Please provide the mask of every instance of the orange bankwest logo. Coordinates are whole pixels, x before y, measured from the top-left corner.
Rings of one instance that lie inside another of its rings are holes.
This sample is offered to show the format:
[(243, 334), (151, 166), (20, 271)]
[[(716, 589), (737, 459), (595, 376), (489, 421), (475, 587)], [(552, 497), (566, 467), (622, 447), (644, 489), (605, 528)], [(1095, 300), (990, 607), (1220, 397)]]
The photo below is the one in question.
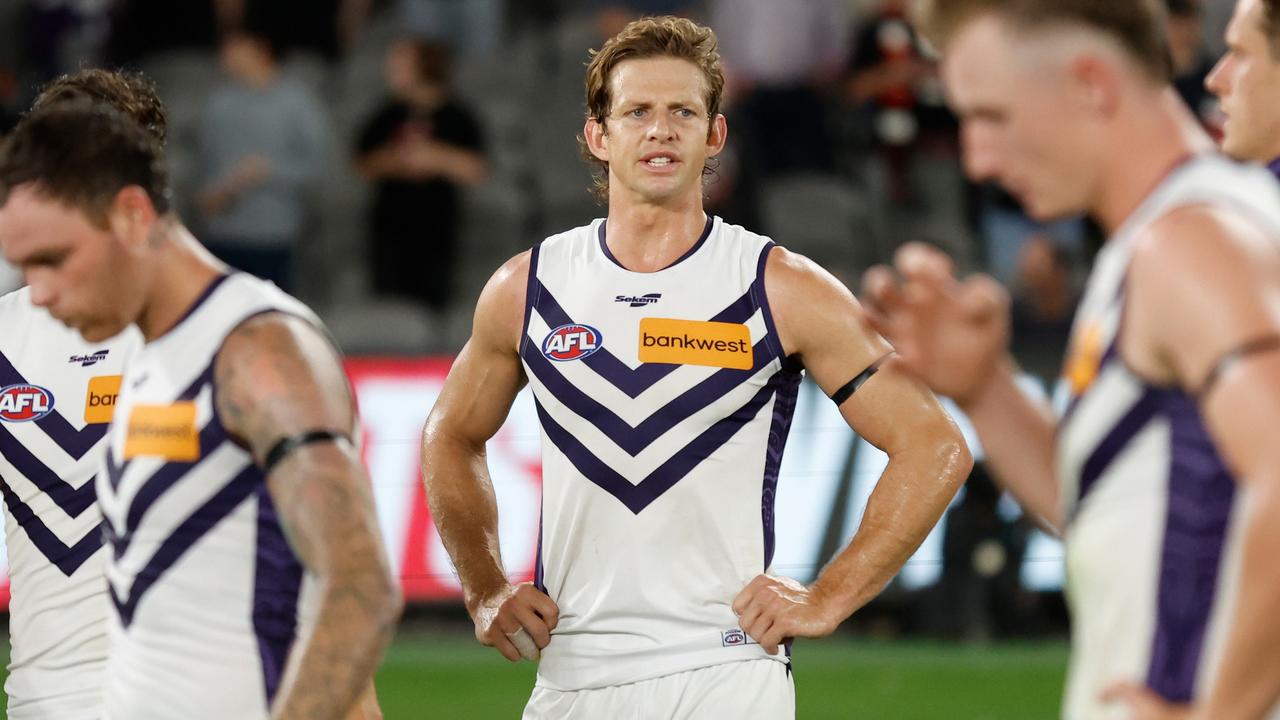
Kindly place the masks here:
[(84, 420), (86, 424), (96, 424), (109, 423), (112, 419), (122, 380), (121, 375), (93, 377), (89, 382), (85, 404)]
[(1098, 374), (1104, 350), (1102, 343), (1101, 329), (1097, 325), (1091, 324), (1085, 326), (1081, 332), (1072, 340), (1064, 367), (1064, 373), (1070, 385), (1073, 396), (1079, 396), (1092, 385)]
[(133, 407), (129, 414), (123, 457), (127, 459), (142, 456), (161, 457), (169, 461), (193, 462), (199, 458), (199, 439), (196, 424), (196, 408), (194, 402), (181, 402), (170, 405), (140, 405)]
[(748, 328), (742, 324), (706, 321), (694, 321), (659, 318), (643, 318), (640, 323), (639, 360), (645, 363), (683, 364), (747, 370), (753, 367), (753, 352)]

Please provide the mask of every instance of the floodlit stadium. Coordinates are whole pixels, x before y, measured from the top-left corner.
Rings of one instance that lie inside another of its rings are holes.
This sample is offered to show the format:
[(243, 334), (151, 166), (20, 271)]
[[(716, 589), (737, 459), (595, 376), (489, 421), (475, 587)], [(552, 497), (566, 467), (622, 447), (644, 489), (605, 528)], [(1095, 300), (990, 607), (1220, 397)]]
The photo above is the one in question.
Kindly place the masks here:
[(1280, 718), (1280, 626), (1272, 619), (1280, 457), (1263, 430), (1280, 421), (1280, 255), (1280, 0), (635, 0), (15, 0), (0, 7), (0, 559), (4, 716), (19, 720), (206, 718), (739, 718), (963, 720)]

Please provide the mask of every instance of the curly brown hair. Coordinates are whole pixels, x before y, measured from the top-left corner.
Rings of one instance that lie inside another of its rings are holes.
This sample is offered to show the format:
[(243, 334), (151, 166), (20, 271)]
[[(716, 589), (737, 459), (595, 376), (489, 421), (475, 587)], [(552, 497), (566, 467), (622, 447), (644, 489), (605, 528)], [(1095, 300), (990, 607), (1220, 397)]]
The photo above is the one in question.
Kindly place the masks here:
[(61, 75), (44, 86), (33, 104), (32, 111), (38, 111), (52, 104), (71, 100), (86, 99), (107, 104), (131, 118), (154, 136), (159, 142), (164, 143), (167, 132), (167, 112), (157, 93), (154, 83), (140, 73), (94, 69), (84, 69), (74, 73)]
[[(725, 83), (716, 36), (711, 29), (685, 18), (663, 16), (641, 18), (630, 23), (617, 35), (604, 43), (601, 49), (590, 51), (591, 58), (585, 80), (585, 91), (587, 115), (605, 127), (612, 105), (611, 74), (617, 66), (627, 60), (658, 57), (669, 57), (689, 61), (699, 68), (704, 77), (708, 118), (713, 119), (718, 115), (722, 103)], [(593, 166), (593, 195), (603, 203), (608, 200), (608, 163), (594, 156), (587, 147), (585, 136), (578, 136), (582, 156)], [(704, 175), (714, 172), (709, 165), (704, 168)]]

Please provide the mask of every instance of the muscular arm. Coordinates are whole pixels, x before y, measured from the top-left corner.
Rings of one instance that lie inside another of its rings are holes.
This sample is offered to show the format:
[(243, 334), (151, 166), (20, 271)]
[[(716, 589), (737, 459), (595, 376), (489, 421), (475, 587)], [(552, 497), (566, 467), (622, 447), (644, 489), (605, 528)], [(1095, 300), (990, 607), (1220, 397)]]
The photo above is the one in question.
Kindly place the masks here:
[[(872, 494), (859, 529), (848, 546), (837, 555), (808, 590), (763, 576), (752, 582), (734, 604), (742, 615), (743, 627), (769, 651), (785, 637), (825, 634), (875, 596), (903, 565), (933, 527), (972, 467), (972, 460), (959, 431), (929, 390), (892, 358), (839, 408), (848, 423), (863, 437), (889, 455), (889, 463)], [(870, 327), (859, 304), (841, 284), (810, 261), (776, 248), (766, 266), (766, 286), (783, 346), (789, 353), (798, 354), (821, 388), (830, 395), (891, 349)], [(810, 608), (802, 611), (789, 611), (788, 604)]]
[(477, 303), (472, 337), (454, 362), (443, 389), (423, 429), (422, 472), (431, 513), (462, 584), (466, 606), (476, 625), (477, 638), (494, 647), (512, 661), (521, 657), (507, 634), (524, 627), (539, 647), (545, 647), (556, 620), (555, 606), (545, 595), (526, 583), (514, 589), (507, 580), (500, 555), (496, 502), (485, 458), (485, 444), (499, 429), (524, 381), (517, 350), (523, 321), (525, 290), (529, 269), (529, 253), (524, 253), (505, 264), (490, 280)]
[[(367, 686), (395, 627), (401, 600), (382, 545), (368, 480), (355, 449), (346, 443), (305, 444), (280, 461), (267, 476), (267, 487), (290, 546), (319, 586), (319, 610), (311, 633), (302, 632), (292, 652), (272, 709), (273, 719), (343, 718)], [(217, 410), (228, 431), (246, 445), (259, 465), (278, 440), (313, 430), (328, 430), (350, 436), (355, 422), (353, 403), (336, 354), (316, 329), (301, 319), (272, 313), (252, 319), (238, 327), (223, 344), (215, 369)]]
[[(1178, 209), (1158, 222), (1136, 250), (1131, 273), (1131, 317), (1133, 360), (1144, 370), (1197, 394), (1220, 359), (1254, 339), (1280, 335), (1280, 238), (1268, 237), (1239, 219), (1203, 207)], [(1200, 399), (1200, 408), (1216, 446), (1239, 482), (1240, 513), (1232, 519), (1241, 523), (1242, 554), (1225, 647), (1205, 695), (1198, 700), (1195, 717), (1222, 720), (1263, 717), (1280, 698), (1280, 626), (1275, 620), (1280, 601), (1280, 575), (1274, 571), (1280, 548), (1280, 445), (1275, 442), (1275, 428), (1280, 426), (1280, 353), (1272, 351), (1247, 357), (1225, 370)]]

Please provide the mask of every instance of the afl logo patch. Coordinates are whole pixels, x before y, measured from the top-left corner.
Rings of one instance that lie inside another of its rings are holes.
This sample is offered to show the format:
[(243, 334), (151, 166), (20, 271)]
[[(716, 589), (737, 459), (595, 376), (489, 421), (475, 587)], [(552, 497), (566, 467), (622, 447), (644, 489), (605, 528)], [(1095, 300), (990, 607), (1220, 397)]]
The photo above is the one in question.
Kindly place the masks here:
[(542, 352), (548, 359), (559, 362), (565, 362), (584, 358), (596, 352), (603, 345), (601, 332), (590, 326), (579, 324), (568, 324), (556, 328), (549, 333), (542, 344)]
[(54, 397), (50, 391), (38, 386), (27, 384), (16, 384), (0, 388), (0, 420), (8, 422), (25, 422), (38, 420), (52, 412), (54, 405)]

